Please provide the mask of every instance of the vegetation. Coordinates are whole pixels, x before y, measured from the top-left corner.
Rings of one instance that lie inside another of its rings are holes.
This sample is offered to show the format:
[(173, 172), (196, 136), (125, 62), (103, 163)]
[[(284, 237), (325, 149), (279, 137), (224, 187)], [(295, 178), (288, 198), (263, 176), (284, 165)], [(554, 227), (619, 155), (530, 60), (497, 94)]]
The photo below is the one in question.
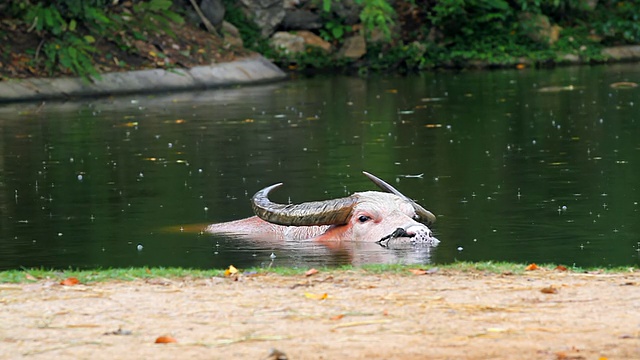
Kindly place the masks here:
[[(486, 66), (509, 66), (524, 63), (541, 65), (566, 61), (567, 56), (579, 57), (584, 62), (602, 62), (601, 50), (604, 46), (640, 43), (640, 3), (634, 1), (542, 0), (410, 0), (393, 2), (386, 0), (355, 0), (361, 7), (360, 26), (348, 26), (330, 10), (334, 0), (321, 0), (324, 13), (324, 27), (318, 31), (323, 38), (338, 47), (351, 35), (363, 30), (369, 41), (366, 57), (360, 60), (341, 60), (339, 67), (348, 64), (356, 67), (382, 71), (418, 70), (436, 67), (464, 67), (480, 63)], [(248, 42), (255, 50), (265, 54), (282, 65), (294, 64), (299, 68), (324, 68), (334, 56), (325, 54), (321, 56), (303, 54), (292, 57), (279, 54), (268, 47), (266, 41)], [(228, 20), (236, 24), (243, 24), (248, 21), (234, 11)], [(242, 37), (257, 38), (246, 28)], [(228, 6), (233, 8), (232, 1), (227, 1)]]
[(170, 24), (181, 24), (184, 20), (170, 9), (172, 0), (133, 1), (124, 3), (107, 0), (75, 0), (27, 1), (5, 0), (2, 6), (5, 12), (13, 21), (12, 26), (28, 26), (27, 33), (35, 32), (40, 39), (39, 45), (28, 52), (32, 56), (28, 65), (34, 68), (42, 67), (49, 73), (58, 72), (75, 74), (85, 76), (98, 75), (93, 60), (98, 50), (95, 45), (97, 39), (106, 40), (127, 51), (137, 51), (133, 44), (137, 40), (147, 40), (150, 33), (170, 33)]
[[(312, 49), (294, 56), (281, 54), (269, 47), (267, 40), (261, 37), (259, 28), (246, 18), (237, 1), (223, 0), (227, 10), (225, 18), (239, 29), (246, 48), (263, 54), (284, 66), (319, 69), (332, 68), (354, 68), (379, 71), (397, 71), (418, 70), (439, 67), (465, 67), (480, 63), (486, 66), (510, 66), (524, 63), (539, 65), (566, 61), (569, 57), (578, 58), (583, 62), (602, 61), (601, 49), (605, 46), (640, 43), (640, 3), (636, 1), (610, 0), (384, 0), (353, 0), (360, 8), (360, 24), (349, 25), (332, 10), (338, 3), (334, 0), (315, 0), (315, 5), (322, 11), (323, 27), (316, 32), (337, 49), (353, 34), (363, 32), (369, 43), (364, 59), (346, 59)], [(144, 61), (170, 66), (176, 62), (164, 61), (167, 54), (142, 47), (138, 43), (155, 44), (152, 38), (156, 33), (171, 37), (178, 24), (183, 24), (181, 10), (173, 4), (173, 0), (135, 0), (123, 1), (101, 0), (0, 0), (0, 12), (4, 15), (0, 27), (0, 41), (6, 43), (12, 30), (37, 35), (38, 42), (28, 44), (24, 58), (17, 57), (15, 48), (8, 46), (0, 51), (0, 74), (6, 71), (7, 63), (22, 62), (35, 76), (73, 74), (89, 77), (110, 69), (101, 65), (108, 63), (126, 68), (126, 59), (116, 58), (101, 45), (106, 43), (119, 51), (145, 58)], [(194, 49), (181, 54), (187, 58), (196, 56), (198, 52)]]
[[(202, 278), (230, 276), (229, 269), (212, 269), (208, 270), (177, 268), (117, 268), (113, 269), (79, 270), (28, 269), (0, 271), (0, 283), (19, 283), (43, 280), (63, 281), (67, 279), (77, 279), (77, 283), (85, 283), (107, 281), (112, 280), (129, 281), (152, 278)], [(575, 273), (615, 273), (634, 272), (639, 270), (632, 267), (624, 267), (600, 269), (588, 269), (575, 267), (569, 269), (551, 264), (541, 265), (530, 264), (530, 265), (489, 261), (487, 262), (460, 262), (444, 265), (429, 265), (418, 270), (425, 272), (417, 272), (419, 266), (394, 264), (387, 265), (344, 266), (336, 268), (323, 268), (319, 270), (324, 273), (338, 272), (375, 273), (391, 273), (404, 274), (408, 276), (451, 271), (460, 272), (478, 272), (492, 274), (523, 274), (529, 271), (569, 271)], [(285, 276), (302, 276), (310, 274), (307, 268), (271, 267), (267, 268), (252, 268), (237, 271), (245, 276), (261, 274), (275, 274)]]

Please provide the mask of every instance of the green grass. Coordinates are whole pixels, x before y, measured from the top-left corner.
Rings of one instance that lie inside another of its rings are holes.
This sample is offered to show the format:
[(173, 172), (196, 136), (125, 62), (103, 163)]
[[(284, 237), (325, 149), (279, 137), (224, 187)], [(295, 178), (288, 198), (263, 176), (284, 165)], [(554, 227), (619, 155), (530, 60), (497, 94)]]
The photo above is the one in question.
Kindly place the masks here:
[[(180, 268), (159, 268), (119, 268), (84, 270), (70, 269), (66, 270), (44, 269), (40, 268), (0, 271), (0, 283), (25, 283), (46, 280), (60, 281), (67, 278), (75, 277), (82, 283), (87, 283), (107, 281), (131, 281), (140, 279), (159, 278), (190, 278), (194, 279), (214, 277), (225, 277), (225, 269), (211, 269), (207, 270)], [(419, 268), (427, 270), (431, 269), (434, 273), (445, 272), (480, 272), (492, 274), (510, 274), (519, 275), (527, 273), (526, 264), (499, 262), (490, 262), (459, 262), (443, 265), (436, 264), (423, 266), (415, 265), (375, 265), (330, 267), (318, 268), (323, 273), (343, 273), (348, 272), (368, 274), (396, 274), (413, 276), (409, 270)], [(284, 276), (302, 276), (309, 268), (274, 267), (270, 268), (258, 268), (238, 269), (244, 274), (266, 273)], [(593, 272), (604, 273), (620, 273), (640, 271), (637, 267), (590, 268), (570, 267), (567, 271), (575, 273)], [(552, 271), (556, 268), (557, 264), (542, 264), (537, 266), (544, 271)]]

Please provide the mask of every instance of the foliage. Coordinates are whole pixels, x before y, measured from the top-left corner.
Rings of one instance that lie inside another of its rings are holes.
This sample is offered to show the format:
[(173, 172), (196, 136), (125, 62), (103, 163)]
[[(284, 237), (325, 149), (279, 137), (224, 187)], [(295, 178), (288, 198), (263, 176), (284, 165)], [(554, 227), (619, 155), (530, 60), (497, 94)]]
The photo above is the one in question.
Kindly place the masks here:
[(331, 18), (326, 18), (324, 24), (324, 28), (320, 29), (320, 35), (325, 41), (334, 42), (332, 41), (342, 42), (345, 35), (350, 31), (352, 27), (347, 25), (342, 24), (341, 19)]
[[(601, 49), (605, 45), (625, 43), (630, 44), (640, 42), (640, 6), (639, 2), (617, 1), (599, 1), (596, 9), (590, 9), (586, 1), (575, 0), (415, 0), (396, 3), (396, 8), (415, 15), (407, 17), (402, 13), (398, 14), (403, 25), (413, 29), (391, 44), (376, 46), (369, 45), (366, 57), (366, 66), (373, 70), (416, 70), (440, 66), (466, 67), (476, 63), (486, 66), (512, 66), (520, 63), (523, 58), (535, 64), (554, 63), (565, 61), (563, 57), (568, 54), (579, 57), (583, 61), (602, 61)], [(532, 34), (541, 31), (543, 19), (549, 19), (549, 24), (560, 29), (559, 37), (547, 43), (533, 38)], [(420, 21), (419, 27), (407, 24)], [(325, 4), (332, 1), (324, 0)]]
[[(95, 41), (99, 38), (106, 38), (126, 48), (133, 50), (128, 38), (144, 39), (144, 32), (166, 32), (170, 23), (181, 23), (183, 19), (170, 9), (172, 0), (164, 0), (136, 1), (125, 6), (106, 0), (64, 0), (44, 1), (40, 0), (34, 3), (14, 1), (10, 3), (10, 13), (15, 18), (21, 19), (29, 31), (35, 31), (41, 38), (41, 43), (34, 53), (33, 66), (43, 66), (48, 71), (61, 70), (86, 77), (99, 75), (93, 65), (93, 58), (96, 54)], [(136, 21), (132, 21), (135, 16)]]
[(593, 24), (595, 31), (602, 36), (605, 44), (612, 44), (621, 43), (632, 44), (640, 42), (640, 2), (636, 1), (611, 1), (604, 3), (610, 5), (599, 5), (601, 11), (594, 12), (595, 18)]
[[(388, 42), (392, 37), (392, 28), (395, 23), (394, 18), (396, 14), (394, 9), (387, 0), (354, 0), (356, 4), (363, 6), (359, 16), (366, 36), (370, 36), (372, 32), (377, 31), (381, 32), (384, 40)], [(340, 40), (343, 34), (343, 30), (339, 25), (340, 23), (334, 20), (326, 23), (325, 27), (325, 31), (334, 35), (334, 38)], [(329, 13), (331, 9), (332, 0), (323, 0), (323, 9), (325, 13)]]
[(365, 30), (365, 34), (370, 35), (375, 29), (381, 32), (385, 40), (389, 41), (392, 37), (391, 30), (395, 22), (394, 20), (395, 12), (394, 10), (388, 2), (384, 0), (360, 0), (364, 3), (362, 11), (360, 14), (360, 18)]
[[(369, 40), (367, 56), (361, 61), (339, 60), (314, 48), (298, 55), (284, 57), (271, 48), (258, 27), (246, 18), (237, 1), (223, 0), (226, 10), (225, 20), (237, 26), (247, 48), (260, 53), (282, 65), (294, 64), (297, 69), (331, 69), (354, 66), (367, 71), (408, 71), (443, 66), (462, 67), (477, 63), (493, 66), (517, 65), (523, 57), (534, 63), (556, 62), (568, 53), (585, 61), (602, 61), (602, 46), (640, 43), (640, 3), (636, 1), (601, 0), (593, 10), (582, 0), (352, 0), (359, 7), (362, 30)], [(22, 21), (21, 26), (39, 35), (42, 41), (32, 53), (32, 66), (52, 72), (59, 71), (88, 76), (98, 76), (93, 66), (100, 41), (109, 41), (132, 53), (139, 52), (134, 43), (139, 40), (145, 41), (148, 33), (169, 32), (170, 25), (183, 21), (171, 8), (172, 0), (134, 0), (123, 2), (108, 0), (0, 0), (0, 11)], [(331, 9), (338, 4), (335, 0), (315, 0), (322, 5), (323, 28), (317, 31), (326, 40), (338, 46), (358, 27), (348, 24)], [(530, 34), (540, 29), (538, 18), (543, 18), (561, 29), (557, 40), (549, 43), (533, 40)], [(383, 40), (372, 44), (372, 38)]]
[(513, 10), (505, 0), (443, 0), (438, 2), (431, 9), (429, 16), (430, 22), (446, 35), (456, 38), (462, 36), (466, 37), (473, 36), (478, 37), (495, 34), (497, 32), (509, 32), (514, 14)]
[[(225, 277), (225, 269), (210, 269), (206, 270), (194, 269), (156, 267), (158, 268), (115, 268), (84, 270), (71, 269), (63, 270), (35, 268), (29, 269), (0, 271), (0, 283), (21, 283), (48, 280), (59, 282), (69, 279), (77, 279), (77, 283), (84, 284), (111, 280), (130, 281), (152, 278), (183, 278), (198, 279), (216, 277)], [(535, 266), (536, 271), (567, 271), (573, 273), (632, 273), (640, 270), (636, 267), (587, 268), (573, 267), (567, 268), (554, 264), (529, 265), (514, 263), (486, 261), (487, 262), (461, 262), (425, 266), (433, 272), (458, 272), (469, 273), (478, 272), (500, 274), (525, 274)], [(356, 275), (364, 273), (382, 274), (387, 273), (413, 276), (411, 270), (417, 267), (413, 265), (390, 264), (373, 264), (361, 266), (347, 265), (335, 268), (318, 268), (321, 273), (343, 273), (348, 272)], [(259, 268), (239, 269), (240, 274), (248, 275), (263, 274), (268, 273), (283, 276), (305, 276), (309, 268), (281, 267), (273, 267)]]

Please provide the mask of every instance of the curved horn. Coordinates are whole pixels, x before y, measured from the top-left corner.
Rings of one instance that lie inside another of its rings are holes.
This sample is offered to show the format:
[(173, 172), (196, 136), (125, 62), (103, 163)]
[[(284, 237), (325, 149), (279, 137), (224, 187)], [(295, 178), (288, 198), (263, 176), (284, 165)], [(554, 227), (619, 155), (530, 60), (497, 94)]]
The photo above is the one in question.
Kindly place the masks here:
[(258, 217), (268, 222), (280, 225), (293, 226), (332, 225), (340, 225), (347, 224), (353, 207), (357, 201), (357, 198), (353, 196), (343, 198), (321, 201), (285, 205), (271, 202), (268, 198), (269, 192), (283, 184), (279, 183), (265, 188), (257, 192), (251, 199), (254, 212)]
[(392, 186), (381, 179), (363, 170), (363, 174), (366, 176), (380, 188), (385, 191), (399, 196), (411, 202), (419, 218), (418, 221), (425, 222), (429, 225), (436, 221), (436, 216), (432, 213), (424, 208), (416, 202), (403, 194), (396, 189)]

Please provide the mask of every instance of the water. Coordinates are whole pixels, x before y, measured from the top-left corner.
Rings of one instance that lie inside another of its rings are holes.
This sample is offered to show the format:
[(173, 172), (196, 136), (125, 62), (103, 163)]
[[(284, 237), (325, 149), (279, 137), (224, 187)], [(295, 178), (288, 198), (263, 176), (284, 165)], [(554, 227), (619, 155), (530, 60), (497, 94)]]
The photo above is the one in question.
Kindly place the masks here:
[[(136, 96), (76, 102), (8, 105), (0, 106), (0, 270), (24, 267), (82, 268), (146, 266), (172, 266), (213, 268), (282, 265), (306, 267), (311, 266), (375, 263), (449, 263), (460, 259), (548, 263), (583, 266), (640, 265), (640, 136), (640, 88), (618, 89), (609, 86), (618, 81), (640, 81), (640, 69), (634, 65), (538, 70), (448, 73), (430, 73), (405, 77), (376, 77), (365, 79), (340, 76), (318, 77), (262, 86), (154, 96)], [(249, 199), (256, 190), (280, 181), (286, 184), (272, 195), (279, 202), (329, 199), (376, 188), (360, 173), (364, 169), (388, 181), (438, 216), (434, 230), (441, 242), (437, 248), (385, 249), (375, 244), (345, 243), (330, 248), (313, 242), (270, 243), (203, 234), (205, 224), (252, 216)]]

